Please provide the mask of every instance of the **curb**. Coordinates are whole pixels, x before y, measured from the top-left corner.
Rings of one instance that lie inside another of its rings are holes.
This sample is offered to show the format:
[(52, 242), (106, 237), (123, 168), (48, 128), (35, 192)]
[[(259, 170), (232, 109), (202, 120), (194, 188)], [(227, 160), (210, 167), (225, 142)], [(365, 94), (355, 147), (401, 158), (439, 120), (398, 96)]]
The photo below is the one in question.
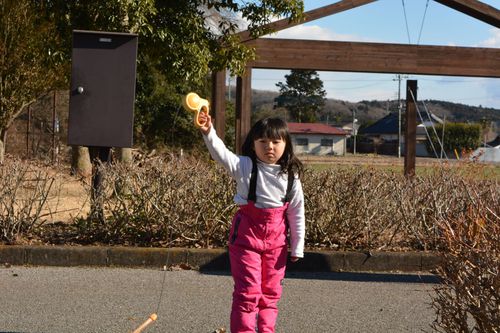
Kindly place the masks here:
[[(229, 271), (229, 257), (226, 249), (149, 248), (125, 247), (75, 246), (36, 246), (0, 245), (0, 264), (13, 265), (52, 266), (80, 266), (156, 268), (166, 266), (184, 266), (205, 271)], [(305, 253), (304, 259), (294, 263), (288, 262), (287, 271), (318, 272), (429, 272), (435, 269), (442, 261), (438, 254), (426, 252), (373, 252), (369, 253), (336, 251), (310, 251)]]

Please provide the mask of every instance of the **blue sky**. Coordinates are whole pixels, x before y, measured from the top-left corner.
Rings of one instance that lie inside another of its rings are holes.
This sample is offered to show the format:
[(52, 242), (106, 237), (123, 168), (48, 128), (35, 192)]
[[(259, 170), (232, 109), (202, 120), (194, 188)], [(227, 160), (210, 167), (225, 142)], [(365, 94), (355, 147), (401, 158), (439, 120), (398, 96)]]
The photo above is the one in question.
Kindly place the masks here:
[[(469, 16), (431, 0), (379, 0), (372, 3), (305, 24), (284, 30), (270, 37), (305, 39), (413, 44), (500, 48), (500, 30)], [(411, 75), (410, 79), (418, 80), (419, 92), (419, 99), (436, 99), (471, 105), (500, 108), (500, 78), (478, 78)], [(384, 100), (397, 98), (398, 84), (395, 74), (348, 73), (336, 72), (318, 72), (327, 93), (327, 97), (355, 102), (362, 100)], [(285, 81), (284, 76), (290, 71), (276, 70), (264, 70), (254, 69), (252, 73), (252, 88), (256, 89), (277, 91), (276, 83)], [(336, 1), (316, 0), (304, 0), (306, 11), (334, 3)], [(500, 0), (482, 0), (488, 4), (499, 9)], [(405, 82), (402, 82), (402, 97), (404, 90)]]

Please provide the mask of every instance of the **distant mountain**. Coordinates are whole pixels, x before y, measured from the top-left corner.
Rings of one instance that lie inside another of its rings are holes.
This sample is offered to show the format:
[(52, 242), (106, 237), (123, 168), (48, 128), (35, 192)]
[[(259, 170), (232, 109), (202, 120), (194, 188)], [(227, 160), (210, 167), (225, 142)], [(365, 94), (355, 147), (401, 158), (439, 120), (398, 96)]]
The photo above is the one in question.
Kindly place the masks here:
[[(355, 103), (333, 99), (327, 99), (324, 109), (319, 115), (319, 121), (325, 123), (340, 125), (353, 121), (353, 110), (355, 110), (355, 116), (362, 125), (369, 125), (390, 113), (398, 111), (398, 101), (394, 100), (380, 101), (376, 100), (368, 101), (366, 100)], [(426, 109), (441, 118), (446, 118), (446, 121), (480, 123), (485, 121), (493, 123), (496, 129), (500, 129), (500, 109), (471, 106), (457, 103), (435, 100), (425, 100), (418, 103), (419, 112), (426, 112)], [(274, 100), (279, 94), (278, 92), (258, 90), (252, 90), (252, 113), (256, 117), (278, 113), (282, 115), (284, 111), (273, 109), (274, 105)], [(404, 109), (405, 101), (402, 101)]]

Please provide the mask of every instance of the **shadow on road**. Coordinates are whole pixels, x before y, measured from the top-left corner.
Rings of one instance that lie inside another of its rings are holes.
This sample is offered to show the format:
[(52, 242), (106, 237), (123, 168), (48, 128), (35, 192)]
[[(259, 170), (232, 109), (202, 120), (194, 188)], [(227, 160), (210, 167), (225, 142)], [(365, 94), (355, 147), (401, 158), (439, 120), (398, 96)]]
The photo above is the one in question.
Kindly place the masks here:
[(401, 283), (430, 283), (434, 284), (442, 282), (437, 275), (425, 274), (421, 275), (417, 274), (386, 273), (376, 273), (354, 272), (288, 272), (285, 278), (294, 279), (309, 279), (326, 280), (343, 281), (366, 282), (378, 282)]
[[(288, 262), (286, 278), (291, 279), (309, 279), (324, 280), (345, 281), (368, 282), (410, 283), (440, 283), (441, 281), (438, 276), (430, 274), (413, 274), (391, 273), (355, 272), (338, 272), (332, 267), (332, 263), (327, 261), (323, 256), (316, 256), (313, 258), (309, 257), (307, 261), (303, 260), (296, 263)], [(230, 267), (228, 254), (227, 252), (200, 266), (199, 270), (201, 274), (214, 275), (230, 275)]]

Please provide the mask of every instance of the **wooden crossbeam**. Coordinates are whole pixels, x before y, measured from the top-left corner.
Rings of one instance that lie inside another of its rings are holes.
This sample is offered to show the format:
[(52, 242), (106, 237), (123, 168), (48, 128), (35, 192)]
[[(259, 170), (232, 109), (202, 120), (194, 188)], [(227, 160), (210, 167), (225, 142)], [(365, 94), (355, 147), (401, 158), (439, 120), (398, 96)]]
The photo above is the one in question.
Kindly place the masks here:
[(300, 40), (261, 38), (247, 43), (256, 48), (256, 60), (248, 63), (248, 67), (272, 69), (306, 69), (322, 71), (335, 71), (414, 74), (462, 76), (483, 77), (500, 77), (500, 49), (492, 48), (482, 48), (439, 46), (375, 43), (324, 41)]
[[(330, 5), (324, 6), (310, 11), (304, 12), (304, 20), (297, 22), (292, 22), (287, 18), (276, 21), (265, 26), (271, 29), (276, 32), (301, 24), (302, 24), (347, 10), (367, 4), (377, 0), (342, 0)], [(252, 39), (248, 30), (239, 33), (241, 41), (246, 41)]]
[(475, 18), (494, 26), (500, 29), (500, 10), (493, 7), (480, 1), (474, 0), (434, 0), (437, 2)]

